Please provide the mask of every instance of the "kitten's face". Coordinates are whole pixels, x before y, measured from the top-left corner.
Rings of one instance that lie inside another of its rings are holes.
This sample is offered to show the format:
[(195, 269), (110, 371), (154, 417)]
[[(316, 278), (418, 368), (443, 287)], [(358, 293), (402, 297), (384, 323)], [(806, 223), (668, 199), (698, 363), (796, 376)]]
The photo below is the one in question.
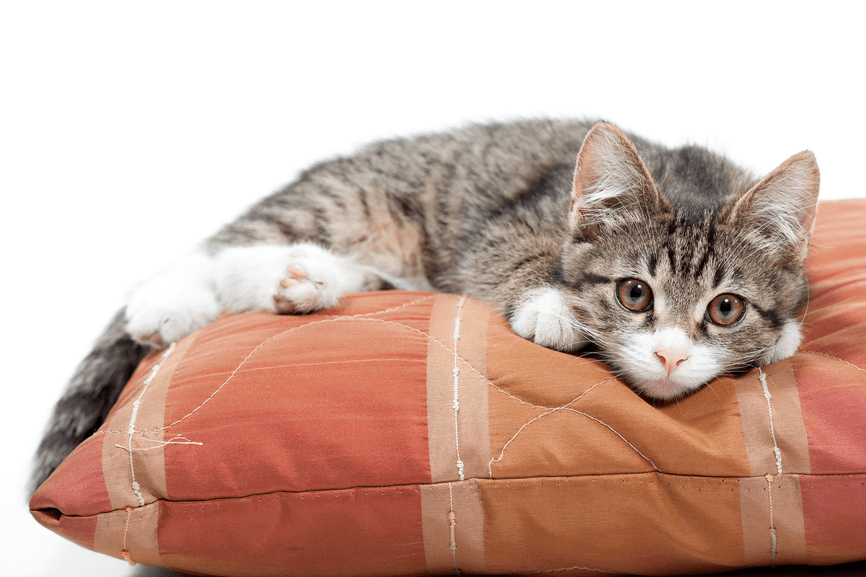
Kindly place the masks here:
[(570, 219), (571, 238), (565, 243), (562, 266), (567, 302), (586, 336), (600, 348), (603, 355), (635, 389), (650, 398), (668, 400), (690, 393), (721, 375), (775, 362), (794, 354), (801, 341), (798, 314), (809, 298), (804, 265), (818, 191), (818, 170), (812, 153), (797, 154), (752, 187), (745, 174), (714, 154), (684, 148), (655, 161), (656, 181), (626, 136), (610, 125), (596, 125), (586, 138), (578, 160)]
[(784, 359), (795, 352), (800, 341), (798, 314), (809, 292), (801, 263), (784, 262), (755, 250), (744, 232), (724, 230), (708, 218), (693, 222), (669, 215), (605, 233), (590, 243), (571, 244), (565, 251), (564, 274), (567, 285), (580, 288), (569, 292), (569, 305), (605, 358), (641, 393), (650, 398), (667, 400), (692, 392), (720, 375)]

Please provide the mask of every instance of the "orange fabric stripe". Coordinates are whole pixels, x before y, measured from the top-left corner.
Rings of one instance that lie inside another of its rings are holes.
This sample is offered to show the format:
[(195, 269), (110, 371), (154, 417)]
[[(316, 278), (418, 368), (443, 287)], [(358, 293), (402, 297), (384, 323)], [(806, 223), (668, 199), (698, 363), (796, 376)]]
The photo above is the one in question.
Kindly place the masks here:
[[(611, 572), (648, 575), (681, 574), (739, 567), (742, 563), (743, 549), (740, 527), (740, 497), (737, 480), (674, 476), (655, 473), (628, 475), (538, 478), (480, 481), (484, 506), (487, 570), (492, 573), (515, 573), (585, 569), (593, 573)], [(696, 514), (712, 503), (713, 516)]]

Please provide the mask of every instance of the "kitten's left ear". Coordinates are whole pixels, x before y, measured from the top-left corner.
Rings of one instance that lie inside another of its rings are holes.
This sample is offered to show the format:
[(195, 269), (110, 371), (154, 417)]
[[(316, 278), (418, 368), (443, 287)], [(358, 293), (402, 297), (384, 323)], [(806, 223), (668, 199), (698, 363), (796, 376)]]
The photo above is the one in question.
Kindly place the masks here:
[(766, 237), (770, 243), (768, 248), (780, 249), (783, 254), (795, 254), (802, 262), (807, 256), (810, 237), (813, 229), (820, 182), (820, 174), (814, 154), (807, 151), (793, 156), (779, 166), (743, 195), (733, 206), (727, 221), (730, 225), (740, 227), (746, 226)]
[(669, 210), (669, 203), (660, 193), (636, 148), (626, 135), (611, 123), (598, 122), (587, 133), (579, 153), (574, 178), (569, 222), (571, 230), (590, 242), (602, 226), (617, 226), (632, 221), (635, 215), (644, 216)]

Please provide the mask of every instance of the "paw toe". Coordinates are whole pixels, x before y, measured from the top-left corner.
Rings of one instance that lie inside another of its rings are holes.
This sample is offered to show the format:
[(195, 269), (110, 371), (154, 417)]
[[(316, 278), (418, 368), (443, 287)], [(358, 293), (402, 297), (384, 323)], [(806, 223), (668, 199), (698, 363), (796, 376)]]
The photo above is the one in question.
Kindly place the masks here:
[(297, 264), (291, 264), (286, 267), (286, 272), (293, 277), (297, 279), (303, 279), (307, 277), (308, 273), (306, 269), (301, 266)]

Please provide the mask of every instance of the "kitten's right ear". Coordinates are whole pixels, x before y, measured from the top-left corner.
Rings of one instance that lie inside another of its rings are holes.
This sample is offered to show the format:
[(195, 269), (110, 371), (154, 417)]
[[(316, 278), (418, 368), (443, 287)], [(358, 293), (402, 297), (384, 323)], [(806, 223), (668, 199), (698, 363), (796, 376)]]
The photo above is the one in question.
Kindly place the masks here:
[(647, 168), (635, 147), (625, 134), (612, 124), (599, 122), (587, 133), (578, 156), (573, 188), (569, 222), (573, 236), (591, 241), (598, 233), (601, 224), (616, 225), (630, 221), (636, 208), (640, 214), (653, 214), (669, 210), (669, 203), (659, 192)]
[(784, 258), (793, 253), (801, 262), (806, 258), (815, 217), (820, 184), (820, 171), (813, 153), (806, 151), (793, 156), (779, 166), (748, 191), (722, 214), (729, 224), (750, 231), (753, 238), (764, 238), (764, 249), (780, 254)]

